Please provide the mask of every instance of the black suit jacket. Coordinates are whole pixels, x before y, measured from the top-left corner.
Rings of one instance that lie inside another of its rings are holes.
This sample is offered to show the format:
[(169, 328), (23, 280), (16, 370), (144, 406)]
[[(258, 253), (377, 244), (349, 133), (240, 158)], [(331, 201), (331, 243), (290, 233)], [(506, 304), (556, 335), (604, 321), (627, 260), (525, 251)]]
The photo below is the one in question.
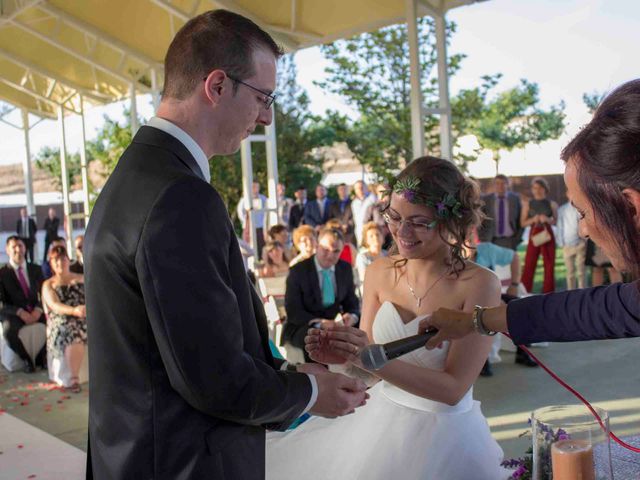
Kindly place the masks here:
[[(495, 212), (497, 198), (495, 193), (491, 193), (482, 198), (484, 202), (483, 211), (487, 217), (478, 232), (479, 237), (481, 241), (492, 242), (497, 238), (497, 220)], [(512, 192), (507, 192), (506, 199), (508, 203), (509, 213), (507, 220), (514, 234), (510, 239), (510, 248), (515, 250), (521, 241), (523, 232), (520, 221), (521, 208), (521, 204), (519, 196)]]
[(58, 236), (58, 232), (59, 228), (60, 220), (58, 217), (51, 218), (47, 217), (44, 224), (44, 229), (46, 233), (45, 236), (45, 241), (49, 241), (54, 238)]
[(0, 313), (2, 317), (9, 315), (16, 315), (17, 310), (21, 308), (25, 310), (29, 306), (42, 308), (41, 299), (41, 288), (44, 281), (41, 268), (31, 263), (27, 263), (27, 274), (29, 279), (30, 287), (29, 296), (26, 297), (19, 283), (17, 275), (13, 268), (9, 265), (0, 268), (0, 302), (1, 306)]
[(321, 216), (320, 210), (318, 204), (316, 200), (311, 200), (306, 203), (304, 210), (304, 220), (306, 224), (314, 227), (325, 224), (330, 218), (331, 203), (332, 205), (331, 199), (325, 198), (324, 205), (324, 210)]
[(336, 264), (335, 273), (337, 287), (335, 303), (327, 308), (322, 306), (322, 294), (314, 259), (316, 257), (311, 258), (301, 262), (292, 267), (287, 277), (285, 299), (285, 306), (287, 317), (283, 330), (282, 339), (297, 347), (304, 349), (304, 338), (309, 327), (309, 322), (315, 318), (333, 319), (339, 313), (353, 313), (359, 316), (360, 312), (359, 302), (355, 290), (352, 267), (346, 262), (341, 260)]
[(289, 214), (289, 230), (293, 230), (297, 228), (302, 224), (304, 224), (304, 206), (296, 202), (292, 207)]
[(329, 211), (329, 219), (336, 219), (340, 221), (342, 225), (346, 225), (347, 227), (346, 235), (352, 236), (354, 232), (354, 224), (353, 213), (351, 207), (351, 202), (350, 200), (346, 203), (344, 211), (340, 211), (340, 200), (331, 203)]
[[(28, 220), (29, 225), (28, 228), (29, 232), (28, 240), (35, 240), (37, 228), (35, 221), (31, 217)], [(23, 221), (21, 217), (17, 222), (16, 227), (16, 231), (17, 235), (23, 238)]]
[(89, 420), (90, 462), (88, 469), (98, 479), (264, 479), (265, 426), (284, 429), (300, 415), (311, 397), (311, 384), (306, 375), (278, 371), (268, 347), (266, 320), (262, 306), (246, 275), (238, 243), (223, 200), (212, 186), (205, 182), (193, 157), (179, 140), (157, 129), (142, 126), (114, 170), (95, 204), (85, 237), (85, 275), (91, 384)]

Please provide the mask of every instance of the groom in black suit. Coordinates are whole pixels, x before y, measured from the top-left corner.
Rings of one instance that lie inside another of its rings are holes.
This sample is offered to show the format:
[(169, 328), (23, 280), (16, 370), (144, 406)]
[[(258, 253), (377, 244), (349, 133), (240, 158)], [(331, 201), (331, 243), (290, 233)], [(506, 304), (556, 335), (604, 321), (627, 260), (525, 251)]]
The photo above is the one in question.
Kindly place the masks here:
[(201, 479), (258, 480), (264, 478), (265, 428), (285, 429), (304, 411), (327, 416), (346, 415), (365, 401), (364, 383), (330, 373), (318, 365), (297, 367), (276, 362), (270, 354), (264, 310), (245, 273), (238, 243), (223, 200), (210, 184), (208, 157), (231, 154), (258, 125), (268, 125), (272, 118), (271, 104), (276, 81), (276, 61), (282, 52), (268, 35), (248, 19), (224, 10), (217, 10), (194, 17), (177, 33), (166, 54), (164, 94), (156, 116), (135, 135), (97, 200), (85, 238), (85, 272), (91, 389), (90, 395), (88, 477), (102, 479)]

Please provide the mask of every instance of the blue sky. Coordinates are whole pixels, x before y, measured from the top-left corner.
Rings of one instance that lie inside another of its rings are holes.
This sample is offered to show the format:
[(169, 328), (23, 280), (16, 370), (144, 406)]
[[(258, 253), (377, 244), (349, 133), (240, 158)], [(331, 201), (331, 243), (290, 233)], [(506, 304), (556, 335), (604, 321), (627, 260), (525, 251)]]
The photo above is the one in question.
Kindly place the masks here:
[[(483, 74), (501, 72), (504, 76), (497, 89), (511, 88), (522, 78), (539, 83), (542, 101), (546, 105), (555, 104), (562, 100), (566, 102), (567, 132), (558, 140), (504, 155), (501, 170), (508, 174), (560, 172), (562, 167), (558, 159), (560, 149), (589, 117), (582, 101), (582, 93), (596, 91), (603, 92), (640, 75), (638, 48), (640, 44), (640, 0), (491, 0), (451, 11), (447, 17), (458, 24), (458, 31), (452, 39), (449, 53), (467, 53), (460, 72), (449, 81), (452, 94), (460, 89), (475, 86)], [(313, 85), (313, 80), (323, 77), (326, 64), (317, 47), (297, 53), (299, 81), (310, 95), (314, 112), (321, 113), (328, 108), (350, 112), (349, 107), (339, 98), (325, 93)], [(0, 144), (0, 164), (19, 163), (24, 156), (22, 132), (0, 125), (0, 134), (5, 141)], [(58, 132), (54, 122), (43, 122), (32, 130), (32, 153), (36, 152), (44, 145), (56, 145)], [(88, 135), (92, 136), (100, 124), (103, 112), (118, 118), (122, 109), (119, 104), (102, 109), (95, 109), (87, 114)], [(79, 119), (70, 117), (67, 136), (70, 151), (78, 149)], [(492, 175), (491, 161), (483, 157), (470, 171), (477, 176)], [(140, 114), (149, 117), (152, 112), (147, 97), (138, 100)]]

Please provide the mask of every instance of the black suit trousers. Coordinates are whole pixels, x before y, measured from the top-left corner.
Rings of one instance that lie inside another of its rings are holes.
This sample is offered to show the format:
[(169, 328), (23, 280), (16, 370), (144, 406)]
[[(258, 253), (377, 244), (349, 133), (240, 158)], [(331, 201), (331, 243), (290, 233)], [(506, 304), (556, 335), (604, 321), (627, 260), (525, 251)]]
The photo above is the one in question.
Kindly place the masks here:
[[(2, 321), (3, 333), (9, 347), (22, 359), (27, 362), (33, 362), (18, 335), (20, 330), (26, 325), (25, 322), (16, 315), (4, 315)], [(46, 343), (38, 353), (35, 360), (36, 364), (45, 365), (46, 347)], [(44, 324), (46, 323), (44, 313), (37, 322)]]

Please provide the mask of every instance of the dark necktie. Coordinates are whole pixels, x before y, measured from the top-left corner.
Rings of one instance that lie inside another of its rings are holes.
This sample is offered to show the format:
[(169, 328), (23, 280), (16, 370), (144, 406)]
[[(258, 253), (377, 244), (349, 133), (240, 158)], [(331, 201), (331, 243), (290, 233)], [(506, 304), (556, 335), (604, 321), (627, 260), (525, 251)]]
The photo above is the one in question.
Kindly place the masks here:
[[(23, 272), (22, 266), (20, 266), (17, 270), (17, 275), (20, 286), (28, 302), (30, 295), (30, 289)], [(30, 306), (29, 306), (25, 309), (30, 312), (34, 309)]]
[(505, 200), (504, 196), (498, 197), (499, 201), (498, 208), (498, 236), (504, 236), (505, 230)]

